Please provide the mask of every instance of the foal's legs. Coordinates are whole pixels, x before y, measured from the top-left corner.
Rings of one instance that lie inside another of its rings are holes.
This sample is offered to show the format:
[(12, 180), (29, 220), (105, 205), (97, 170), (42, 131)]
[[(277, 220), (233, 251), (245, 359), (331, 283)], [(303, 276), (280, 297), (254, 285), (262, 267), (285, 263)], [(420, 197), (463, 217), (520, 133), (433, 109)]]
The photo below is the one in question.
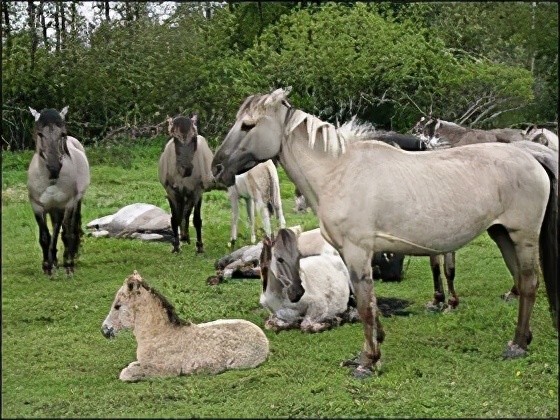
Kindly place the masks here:
[(250, 237), (251, 242), (253, 245), (256, 241), (255, 226), (255, 211), (254, 200), (250, 197), (246, 198), (245, 198), (247, 214), (251, 232)]
[(204, 251), (202, 239), (202, 221), (201, 216), (202, 194), (196, 202), (194, 208), (193, 222), (196, 232), (197, 239), (196, 246), (197, 250), (195, 251), (198, 253), (203, 253)]
[(52, 261), (49, 248), (51, 242), (51, 238), (46, 221), (46, 214), (43, 212), (35, 212), (35, 218), (39, 227), (39, 242), (41, 246), (43, 254), (43, 261), (42, 266), (44, 274), (51, 275), (52, 273)]
[(354, 376), (359, 377), (367, 376), (372, 373), (374, 367), (381, 357), (380, 344), (384, 338), (384, 332), (380, 323), (375, 294), (373, 288), (372, 270), (370, 262), (373, 254), (347, 241), (342, 246), (342, 253), (344, 261), (348, 269), (357, 304), (357, 309), (363, 324), (365, 339), (364, 346), (359, 359), (359, 363), (354, 372)]

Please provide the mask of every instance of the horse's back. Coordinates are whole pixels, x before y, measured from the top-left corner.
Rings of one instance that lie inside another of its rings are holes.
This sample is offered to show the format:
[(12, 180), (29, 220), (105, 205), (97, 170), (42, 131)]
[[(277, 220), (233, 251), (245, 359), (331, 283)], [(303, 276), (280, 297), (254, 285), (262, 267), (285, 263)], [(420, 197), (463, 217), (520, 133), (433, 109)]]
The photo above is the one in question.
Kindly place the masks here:
[[(548, 197), (550, 182), (544, 169), (528, 152), (508, 144), (486, 143), (426, 152), (408, 152), (374, 142), (362, 142), (350, 145), (331, 172), (334, 188), (321, 190), (319, 216), (323, 223), (340, 224), (335, 242), (341, 244), (344, 236), (353, 242), (375, 244), (374, 248), (414, 255), (449, 252), (463, 246), (494, 224), (500, 224), (526, 232), (538, 232)], [(346, 200), (336, 199), (342, 189)], [(356, 180), (357, 172), (361, 177)]]

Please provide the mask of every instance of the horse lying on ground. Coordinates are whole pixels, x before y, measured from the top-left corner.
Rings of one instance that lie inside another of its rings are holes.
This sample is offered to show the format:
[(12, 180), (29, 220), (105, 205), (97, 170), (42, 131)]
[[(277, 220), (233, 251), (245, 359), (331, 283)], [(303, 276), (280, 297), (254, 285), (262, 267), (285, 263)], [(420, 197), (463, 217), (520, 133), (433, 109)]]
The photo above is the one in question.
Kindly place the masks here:
[(210, 168), (210, 164), (213, 156), (205, 138), (199, 135), (197, 129), (197, 117), (194, 113), (190, 118), (179, 116), (169, 121), (169, 131), (172, 138), (168, 142), (159, 159), (158, 172), (159, 179), (167, 194), (167, 198), (171, 208), (171, 225), (173, 233), (173, 247), (172, 252), (180, 252), (179, 231), (180, 227), (180, 239), (190, 245), (189, 226), (189, 219), (194, 206), (193, 222), (196, 232), (196, 253), (204, 252), (202, 237), (202, 226), (201, 211), (203, 192), (216, 186)]
[[(81, 203), (86, 190), (90, 182), (89, 164), (83, 147), (77, 139), (67, 135), (65, 118), (69, 107), (65, 107), (60, 113), (54, 109), (44, 109), (40, 113), (33, 109), (29, 108), (35, 119), (33, 138), (36, 144), (36, 149), (29, 166), (27, 183), (29, 198), (39, 229), (39, 241), (43, 254), (42, 268), (45, 274), (51, 275), (53, 267), (58, 265), (57, 252), (57, 241), (61, 228), (64, 247), (63, 263), (67, 274), (72, 274), (74, 270), (75, 258), (79, 250), (82, 232), (81, 225)], [(50, 234), (47, 223), (47, 214), (52, 221), (52, 235)]]
[(559, 143), (558, 136), (553, 132), (545, 128), (540, 128), (533, 126), (528, 128), (526, 135), (527, 139), (530, 141), (539, 143), (549, 147), (553, 150), (557, 152), (559, 151)]
[(154, 376), (175, 376), (199, 373), (217, 374), (229, 369), (255, 368), (266, 360), (269, 350), (268, 339), (260, 328), (249, 321), (238, 319), (218, 320), (197, 325), (179, 318), (173, 306), (158, 292), (143, 281), (138, 272), (134, 271), (124, 282), (117, 292), (109, 313), (102, 325), (102, 333), (107, 338), (111, 338), (122, 329), (131, 328), (137, 341), (137, 359), (121, 371), (119, 378), (123, 381), (135, 381)]
[(260, 262), (263, 289), (260, 298), (260, 304), (272, 313), (265, 324), (265, 328), (277, 331), (298, 328), (305, 332), (318, 332), (339, 325), (343, 322), (357, 321), (356, 309), (348, 306), (350, 297), (350, 288), (348, 271), (339, 255), (328, 252), (303, 258), (298, 248), (298, 237), (291, 229), (280, 229), (276, 237), (264, 239)]
[(170, 222), (169, 213), (162, 209), (154, 205), (143, 203), (135, 203), (119, 209), (116, 213), (92, 220), (86, 226), (90, 231), (91, 236), (98, 237), (137, 238), (143, 240), (169, 240), (173, 238)]
[(283, 213), (280, 192), (279, 180), (276, 168), (271, 159), (256, 166), (250, 170), (242, 174), (236, 176), (235, 185), (228, 188), (228, 194), (232, 209), (231, 230), (231, 238), (228, 246), (233, 248), (237, 239), (237, 227), (239, 216), (239, 208), (238, 203), (241, 198), (245, 200), (248, 217), (251, 233), (251, 243), (256, 243), (255, 224), (255, 206), (261, 215), (264, 230), (267, 235), (271, 234), (270, 214), (275, 214), (281, 228), (285, 228), (285, 221)]
[[(529, 323), (535, 301), (540, 262), (555, 327), (558, 328), (557, 266), (558, 158), (552, 150), (535, 143), (524, 142), (518, 147), (494, 142), (470, 145), (426, 152), (407, 152), (378, 141), (348, 141), (338, 134), (334, 126), (291, 106), (287, 100), (288, 91), (277, 89), (269, 94), (248, 96), (239, 109), (235, 121), (213, 159), (212, 170), (218, 180), (228, 186), (235, 182), (235, 176), (268, 159), (277, 158), (290, 178), (305, 196), (319, 220), (322, 236), (339, 251), (348, 269), (364, 331), (364, 345), (353, 374), (359, 377), (370, 375), (381, 356), (380, 345), (385, 335), (381, 325), (372, 280), (371, 259), (375, 251), (397, 252), (409, 255), (435, 255), (455, 251), (486, 231), (498, 246), (520, 292), (517, 323), (513, 339), (506, 346), (504, 357), (511, 358), (525, 355), (532, 336)], [(391, 188), (395, 179), (399, 179), (404, 188)]]

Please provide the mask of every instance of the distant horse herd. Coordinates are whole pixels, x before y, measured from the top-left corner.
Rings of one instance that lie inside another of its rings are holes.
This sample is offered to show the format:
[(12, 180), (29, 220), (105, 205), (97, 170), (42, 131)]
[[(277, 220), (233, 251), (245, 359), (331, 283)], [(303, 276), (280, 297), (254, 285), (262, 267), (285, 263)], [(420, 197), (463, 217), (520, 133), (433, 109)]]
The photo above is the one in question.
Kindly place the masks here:
[[(460, 301), (454, 289), (455, 251), (486, 230), (498, 246), (514, 281), (510, 294), (519, 297), (518, 321), (513, 340), (506, 345), (504, 358), (523, 356), (532, 337), (529, 321), (534, 303), (539, 269), (543, 276), (554, 324), (558, 329), (557, 251), (558, 247), (557, 216), (558, 136), (544, 128), (476, 130), (428, 116), (420, 119), (409, 134), (378, 131), (370, 124), (358, 124), (354, 118), (338, 128), (290, 105), (287, 99), (290, 89), (278, 89), (268, 94), (249, 96), (240, 107), (230, 131), (214, 155), (198, 128), (197, 114), (168, 118), (170, 138), (159, 159), (158, 176), (169, 201), (172, 252), (179, 253), (181, 241), (190, 244), (189, 223), (192, 212), (198, 253), (204, 252), (201, 212), (203, 193), (212, 189), (226, 190), (232, 207), (230, 246), (233, 251), (237, 240), (238, 200), (245, 199), (251, 231), (251, 243), (256, 243), (255, 207), (261, 216), (266, 236), (252, 249), (262, 281), (261, 305), (271, 313), (264, 327), (277, 331), (296, 327), (307, 332), (318, 332), (345, 322), (361, 321), (364, 328), (364, 347), (357, 357), (349, 362), (356, 377), (370, 376), (381, 357), (380, 346), (384, 338), (372, 278), (390, 275), (380, 273), (386, 263), (400, 279), (404, 255), (429, 256), (434, 285), (433, 307), (456, 307)], [(132, 328), (138, 341), (137, 359), (121, 372), (121, 380), (134, 381), (151, 376), (204, 372), (217, 373), (227, 369), (255, 367), (267, 359), (269, 342), (260, 328), (245, 320), (222, 320), (196, 325), (179, 319), (170, 303), (134, 272), (118, 291), (101, 331), (109, 339), (121, 328)], [(28, 170), (29, 197), (39, 229), (43, 272), (49, 276), (58, 265), (57, 242), (60, 231), (64, 246), (63, 265), (68, 276), (73, 274), (81, 236), (81, 203), (90, 181), (89, 164), (83, 147), (77, 139), (68, 136), (65, 123), (68, 106), (59, 112), (54, 109), (30, 110), (35, 120), (33, 136), (37, 146)], [(304, 211), (308, 205), (318, 217), (319, 228), (306, 232), (285, 226), (275, 161), (280, 163), (296, 186), (296, 211)], [(441, 255), (450, 298), (446, 306), (441, 276)], [(274, 234), (269, 216), (276, 216), (278, 228)], [(52, 235), (47, 226), (47, 216), (52, 220)]]

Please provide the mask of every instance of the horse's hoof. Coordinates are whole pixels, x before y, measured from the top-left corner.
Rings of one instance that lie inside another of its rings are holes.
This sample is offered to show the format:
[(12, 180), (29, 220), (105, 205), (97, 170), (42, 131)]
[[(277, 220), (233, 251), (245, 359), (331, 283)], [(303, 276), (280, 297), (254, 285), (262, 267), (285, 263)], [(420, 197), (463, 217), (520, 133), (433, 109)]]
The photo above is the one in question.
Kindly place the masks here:
[(516, 300), (518, 299), (518, 295), (514, 293), (510, 290), (502, 295), (501, 296), (502, 299), (507, 302), (511, 302)]
[(448, 307), (446, 303), (444, 302), (435, 302), (431, 301), (426, 304), (426, 310), (430, 312), (442, 312)]
[(512, 359), (526, 356), (528, 351), (524, 349), (520, 346), (510, 341), (506, 347), (506, 348), (503, 353), (503, 358), (506, 359)]
[(359, 356), (356, 357), (351, 359), (349, 359), (345, 360), (340, 363), (340, 366), (343, 367), (351, 367), (356, 368), (360, 366), (359, 360)]
[(219, 284), (222, 280), (219, 276), (211, 276), (207, 278), (206, 283), (209, 285), (214, 286)]
[(453, 298), (448, 300), (448, 310), (452, 310), (457, 308), (459, 304), (459, 300), (457, 299), (453, 299)]
[(365, 379), (369, 378), (373, 375), (373, 371), (372, 368), (370, 368), (359, 365), (353, 370), (352, 375), (354, 378), (359, 379)]

